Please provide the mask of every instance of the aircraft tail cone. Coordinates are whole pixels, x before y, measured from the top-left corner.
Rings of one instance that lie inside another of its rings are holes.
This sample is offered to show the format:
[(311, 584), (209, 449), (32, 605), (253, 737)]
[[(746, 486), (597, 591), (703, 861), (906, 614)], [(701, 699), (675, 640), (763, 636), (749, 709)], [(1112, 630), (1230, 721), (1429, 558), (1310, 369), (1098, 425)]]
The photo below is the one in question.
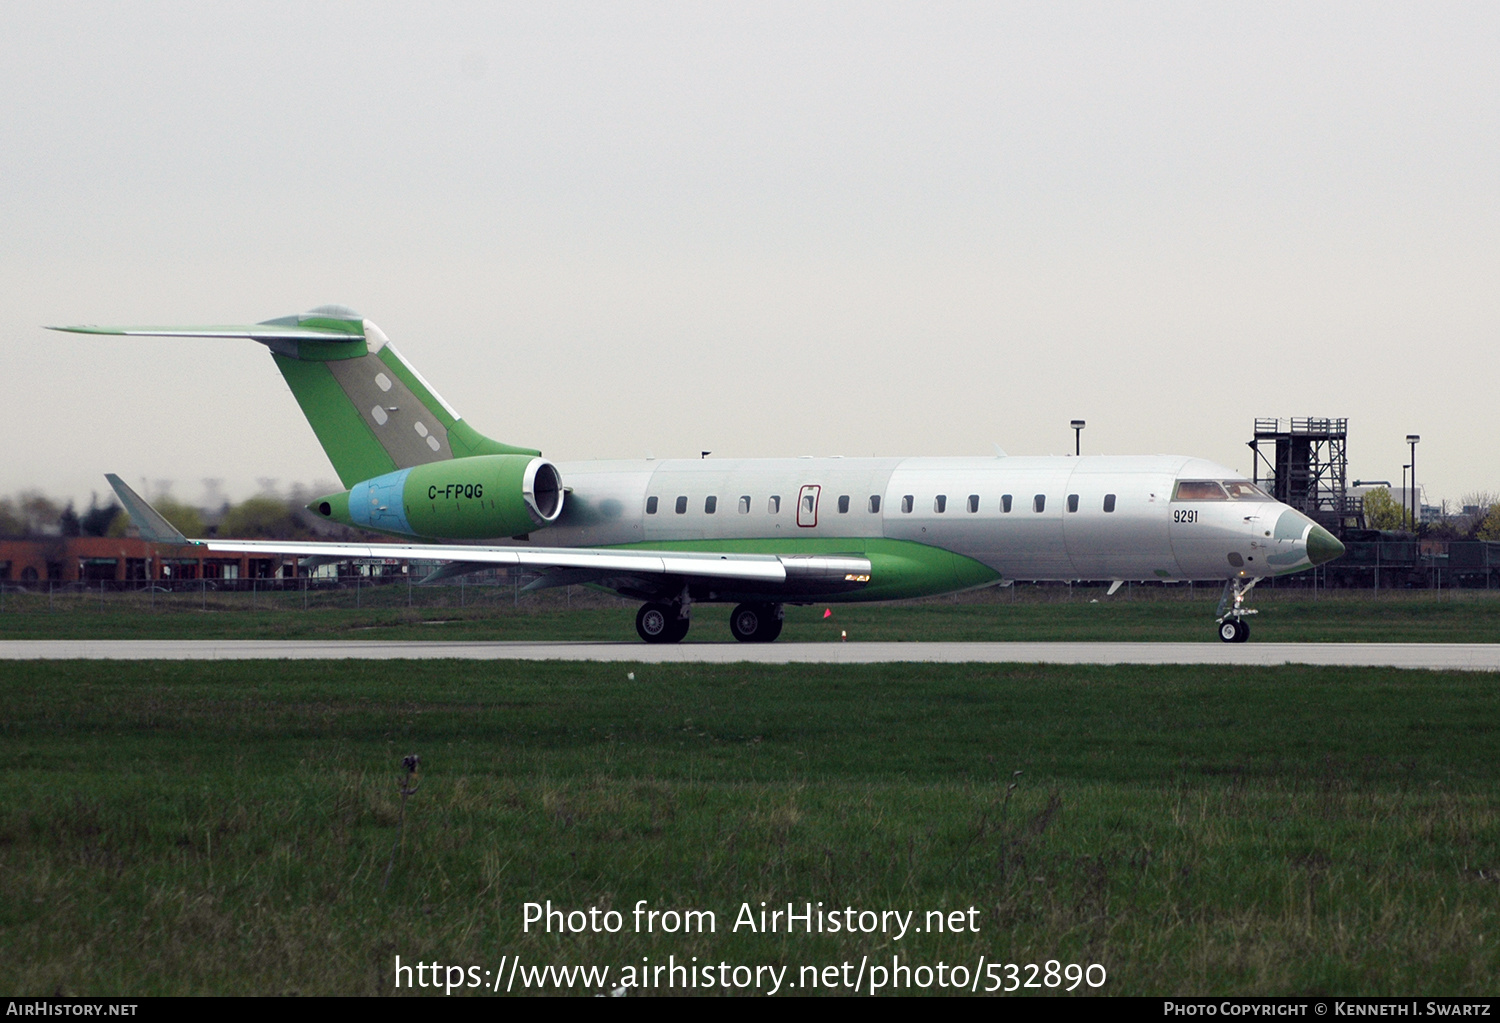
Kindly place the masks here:
[(353, 524), (350, 514), (349, 505), (349, 492), (327, 495), (308, 504), (306, 508), (320, 517), (347, 525)]

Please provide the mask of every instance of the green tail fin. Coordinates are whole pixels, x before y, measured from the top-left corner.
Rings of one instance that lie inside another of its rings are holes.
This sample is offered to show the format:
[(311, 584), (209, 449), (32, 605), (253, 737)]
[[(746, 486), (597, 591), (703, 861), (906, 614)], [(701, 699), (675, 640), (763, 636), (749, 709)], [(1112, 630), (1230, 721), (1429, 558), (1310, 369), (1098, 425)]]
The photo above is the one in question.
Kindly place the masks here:
[(379, 328), (346, 306), (321, 306), (309, 312), (245, 326), (185, 327), (65, 327), (56, 329), (85, 333), (128, 335), (234, 337), (255, 339), (270, 348), (278, 367), (345, 487), (383, 474), (425, 463), (484, 454), (540, 454), (534, 449), (511, 446), (487, 438), (468, 425), (399, 354)]

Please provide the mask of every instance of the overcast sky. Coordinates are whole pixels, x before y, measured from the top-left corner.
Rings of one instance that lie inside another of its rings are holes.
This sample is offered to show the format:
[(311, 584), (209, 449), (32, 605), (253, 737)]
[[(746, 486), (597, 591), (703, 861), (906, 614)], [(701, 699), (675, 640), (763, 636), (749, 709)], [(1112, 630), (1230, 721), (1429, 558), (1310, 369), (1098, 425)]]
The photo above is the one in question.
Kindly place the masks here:
[(86, 501), (105, 473), (176, 482), (175, 495), (196, 500), (210, 477), (241, 498), (264, 481), (332, 481), (332, 471), (265, 350), (249, 341), (91, 339), (42, 331), (42, 323), (246, 323), (338, 301), (364, 312), (477, 429), (561, 460), (606, 457), (965, 454), (1070, 452), (1069, 419), (1086, 418), (1086, 453), (1194, 453), (1248, 473), (1255, 416), (1348, 416), (1352, 478), (1400, 480), (1407, 432), (1421, 433), (1417, 471), (1431, 499), (1500, 488), (1497, 316), (1500, 299), (1500, 5), (1475, 4), (640, 3), (286, 4), (3, 4), (0, 17), (0, 366), (5, 371), (0, 496), (32, 487)]

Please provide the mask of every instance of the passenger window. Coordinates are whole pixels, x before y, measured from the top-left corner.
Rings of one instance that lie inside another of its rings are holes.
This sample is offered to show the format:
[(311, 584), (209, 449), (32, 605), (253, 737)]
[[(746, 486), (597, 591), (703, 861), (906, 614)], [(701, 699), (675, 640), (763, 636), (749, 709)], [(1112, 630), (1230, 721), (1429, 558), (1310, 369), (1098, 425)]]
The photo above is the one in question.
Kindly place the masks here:
[(1079, 503), (1080, 499), (1078, 494), (1069, 494), (1067, 501), (1067, 505), (1069, 513), (1076, 513), (1079, 509)]
[(871, 495), (869, 499), (869, 512), (873, 514), (879, 513), (880, 509), (881, 501), (880, 495)]
[(657, 514), (658, 504), (658, 499), (655, 495), (647, 498), (646, 507), (646, 513), (652, 515)]
[(979, 495), (975, 494), (971, 494), (968, 498), (967, 506), (969, 513), (977, 513), (979, 509), (980, 503)]
[(1107, 513), (1111, 513), (1115, 511), (1116, 503), (1116, 494), (1106, 494), (1103, 501), (1103, 511)]
[(678, 496), (675, 503), (675, 510), (677, 514), (685, 514), (687, 509), (687, 496)]
[(912, 513), (914, 506), (914, 495), (903, 495), (901, 502), (901, 509), (902, 513)]
[(1033, 504), (1035, 513), (1044, 513), (1046, 500), (1045, 495), (1041, 494), (1038, 494), (1034, 496)]
[(768, 498), (768, 513), (774, 515), (779, 513), (781, 499), (776, 494)]
[(1002, 511), (1009, 514), (1012, 510), (1012, 495), (1006, 494), (1002, 496), (1001, 501)]
[(946, 509), (946, 495), (936, 495), (934, 503), (934, 509), (936, 513), (944, 513)]
[(704, 509), (706, 514), (715, 514), (717, 505), (717, 496), (708, 496), (705, 500), (705, 505)]
[(747, 495), (742, 495), (739, 499), (738, 506), (740, 514), (749, 514), (751, 506), (751, 498)]
[(841, 514), (847, 514), (850, 506), (850, 497), (847, 495), (841, 495), (838, 499), (838, 512)]

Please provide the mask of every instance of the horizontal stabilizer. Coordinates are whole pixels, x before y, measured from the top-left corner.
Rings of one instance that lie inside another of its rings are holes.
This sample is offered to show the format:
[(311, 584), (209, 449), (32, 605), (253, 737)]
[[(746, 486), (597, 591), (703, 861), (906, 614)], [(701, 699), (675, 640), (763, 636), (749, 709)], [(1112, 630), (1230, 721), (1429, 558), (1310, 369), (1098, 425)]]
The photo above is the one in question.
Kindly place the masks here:
[(110, 473), (105, 476), (143, 539), (153, 543), (186, 544), (191, 542), (161, 514), (135, 492), (117, 475)]
[(92, 325), (50, 326), (45, 329), (84, 334), (122, 336), (188, 337), (256, 340), (264, 343), (274, 341), (363, 341), (363, 332), (352, 333), (348, 330), (298, 325), (254, 324), (249, 325), (175, 326), (96, 326)]

